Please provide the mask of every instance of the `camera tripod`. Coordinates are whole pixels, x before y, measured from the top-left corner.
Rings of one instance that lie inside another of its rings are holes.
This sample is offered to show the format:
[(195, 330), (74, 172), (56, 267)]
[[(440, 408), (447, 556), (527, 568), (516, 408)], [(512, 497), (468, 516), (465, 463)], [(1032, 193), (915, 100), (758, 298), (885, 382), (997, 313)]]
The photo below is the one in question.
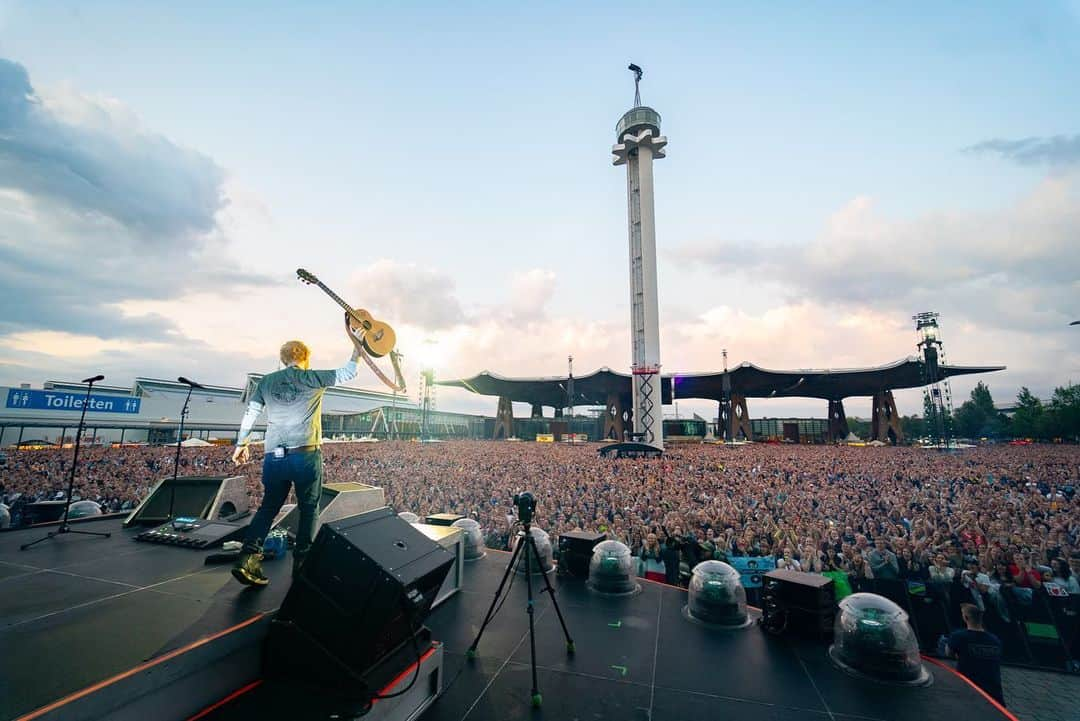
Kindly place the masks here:
[(478, 633), (466, 653), (467, 659), (473, 659), (477, 656), (476, 649), (486, 628), (497, 612), (497, 607), (507, 581), (520, 563), (524, 560), (527, 591), (527, 610), (529, 625), (532, 682), (531, 697), (532, 706), (538, 709), (541, 705), (543, 699), (538, 689), (534, 621), (534, 603), (532, 579), (532, 565), (534, 561), (542, 573), (545, 591), (549, 594), (565, 637), (567, 654), (572, 655), (575, 651), (575, 645), (569, 633), (547, 573), (543, 571), (540, 557), (531, 530), (531, 521), (525, 518), (521, 523), (524, 530), (524, 537), (516, 546)]

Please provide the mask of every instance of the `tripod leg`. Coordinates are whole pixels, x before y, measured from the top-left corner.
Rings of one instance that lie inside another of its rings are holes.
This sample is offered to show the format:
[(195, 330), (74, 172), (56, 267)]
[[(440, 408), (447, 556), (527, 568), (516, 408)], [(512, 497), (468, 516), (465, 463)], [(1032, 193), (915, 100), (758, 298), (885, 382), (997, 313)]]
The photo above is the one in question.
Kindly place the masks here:
[(472, 660), (476, 655), (476, 649), (487, 626), (490, 622), (494, 611), (507, 581), (514, 570), (522, 549), (525, 544), (519, 543), (513, 553), (483, 621), (478, 633), (476, 637), (466, 652), (466, 657)]
[(53, 538), (57, 535), (57, 532), (50, 532), (46, 535), (34, 541), (20, 546), (20, 550), (26, 550), (31, 547), (35, 545), (44, 541), (49, 540)]
[[(532, 589), (531, 570), (531, 559), (535, 553), (535, 548), (529, 526), (525, 525), (525, 542), (519, 545), (525, 546), (525, 568), (527, 591), (527, 610), (529, 626), (532, 682), (532, 704), (534, 708), (539, 708), (542, 702), (542, 698), (538, 690), (534, 623), (534, 601)], [(536, 562), (543, 572), (539, 555), (536, 553)]]
[[(567, 653), (571, 654), (575, 653), (576, 649), (574, 642), (569, 633), (557, 601), (554, 590), (551, 584), (547, 572), (542, 575), (546, 590), (549, 595), (555, 610), (566, 640)], [(539, 554), (535, 546), (535, 541), (530, 537), (530, 545), (539, 560)]]
[(73, 533), (83, 535), (99, 536), (102, 537), (107, 538), (111, 537), (111, 533), (107, 532), (97, 532), (77, 530), (72, 530), (68, 529), (67, 533)]

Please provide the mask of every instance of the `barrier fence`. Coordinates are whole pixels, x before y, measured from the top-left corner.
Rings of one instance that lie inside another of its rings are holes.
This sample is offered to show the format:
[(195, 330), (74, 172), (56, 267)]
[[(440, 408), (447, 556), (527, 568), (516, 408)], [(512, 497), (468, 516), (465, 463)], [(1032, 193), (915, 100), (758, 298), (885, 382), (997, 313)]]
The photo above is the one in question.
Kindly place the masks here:
[[(983, 593), (965, 585), (959, 576), (950, 583), (896, 579), (856, 579), (840, 571), (823, 574), (833, 578), (838, 601), (849, 593), (864, 592), (874, 593), (892, 600), (907, 612), (923, 653), (934, 655), (938, 653), (938, 639), (955, 630), (964, 628), (960, 608), (964, 602), (983, 606), (985, 628), (1001, 639), (1003, 646), (1003, 662), (1012, 665), (1080, 674), (1080, 596), (1047, 591), (1045, 587), (1036, 590), (1007, 587)], [(728, 562), (739, 571), (749, 605), (759, 606), (761, 602), (762, 576), (776, 566), (775, 557), (732, 557)], [(683, 564), (682, 581), (689, 578), (689, 569)]]
[(1075, 673), (1080, 671), (1080, 636), (1080, 597), (1073, 595), (1051, 595), (1043, 588), (1033, 590), (1004, 588), (983, 593), (966, 586), (958, 579), (950, 583), (876, 579), (849, 579), (852, 591), (875, 593), (890, 599), (907, 611), (923, 653), (936, 654), (939, 637), (964, 626), (960, 611), (961, 603), (972, 603), (983, 606), (985, 629), (1001, 638), (1003, 646), (1003, 662), (1007, 664)]

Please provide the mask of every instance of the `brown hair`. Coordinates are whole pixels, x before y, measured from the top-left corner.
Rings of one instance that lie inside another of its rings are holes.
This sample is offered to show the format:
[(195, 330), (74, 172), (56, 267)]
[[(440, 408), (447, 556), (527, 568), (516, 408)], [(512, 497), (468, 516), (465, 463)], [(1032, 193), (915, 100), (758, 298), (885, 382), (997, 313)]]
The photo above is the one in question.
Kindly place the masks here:
[(310, 355), (310, 350), (302, 341), (296, 340), (290, 340), (281, 346), (279, 354), (281, 362), (286, 366), (298, 364), (308, 359)]

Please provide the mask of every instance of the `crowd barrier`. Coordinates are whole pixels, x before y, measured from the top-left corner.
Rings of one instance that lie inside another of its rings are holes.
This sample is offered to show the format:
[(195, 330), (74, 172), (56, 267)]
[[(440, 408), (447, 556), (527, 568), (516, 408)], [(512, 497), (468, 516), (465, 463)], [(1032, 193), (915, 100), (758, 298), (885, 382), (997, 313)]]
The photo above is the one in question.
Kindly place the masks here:
[[(985, 628), (999, 637), (1003, 644), (1003, 662), (1012, 665), (1080, 674), (1080, 595), (1052, 596), (1042, 589), (1021, 595), (1005, 588), (1000, 594), (1000, 603), (990, 594), (983, 594)], [(840, 572), (824, 574), (834, 579), (838, 600), (849, 593), (866, 592), (878, 594), (892, 600), (907, 612), (923, 653), (937, 655), (939, 638), (964, 627), (960, 611), (961, 604), (975, 602), (971, 591), (958, 579), (948, 584), (898, 579), (857, 579)], [(749, 605), (759, 606), (761, 602), (761, 576), (776, 565), (773, 557), (734, 557), (728, 561), (739, 571)], [(638, 558), (633, 559), (635, 569)]]
[[(1051, 596), (1043, 588), (1021, 595), (1006, 587), (998, 594), (993, 593), (981, 594), (984, 610), (984, 624), (987, 630), (1000, 638), (1003, 645), (1003, 662), (1012, 665), (1076, 673), (1080, 671), (1080, 595)], [(972, 591), (958, 580), (947, 584), (901, 580), (869, 579), (848, 579), (853, 592), (871, 592), (888, 598), (907, 610), (923, 653), (936, 654), (939, 637), (963, 626), (960, 611), (961, 604), (975, 602)]]

